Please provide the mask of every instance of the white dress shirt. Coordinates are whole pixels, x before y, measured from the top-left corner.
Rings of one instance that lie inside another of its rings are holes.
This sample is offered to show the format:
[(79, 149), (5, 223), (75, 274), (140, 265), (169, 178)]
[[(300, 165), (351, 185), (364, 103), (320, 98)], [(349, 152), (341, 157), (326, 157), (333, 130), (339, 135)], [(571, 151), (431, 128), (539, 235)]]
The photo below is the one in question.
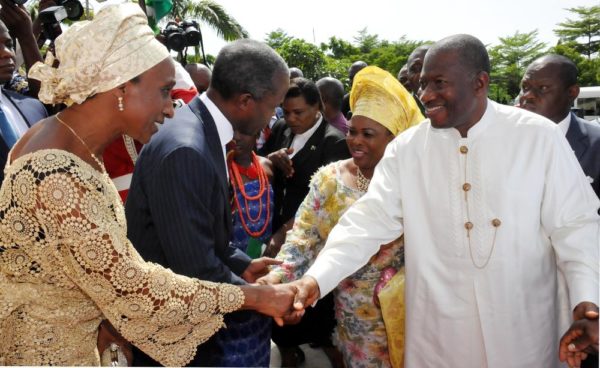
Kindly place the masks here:
[(323, 119), (322, 115), (320, 115), (316, 123), (309, 129), (303, 133), (295, 135), (291, 143), (290, 148), (294, 149), (292, 153), (289, 156), (290, 159), (294, 157), (305, 145), (306, 143), (322, 123)]
[[(225, 166), (227, 169), (226, 156), (226, 145), (233, 139), (234, 131), (232, 125), (229, 120), (225, 117), (218, 107), (212, 102), (205, 92), (201, 94), (200, 99), (206, 106), (213, 119), (215, 122), (220, 141), (222, 148), (223, 155), (225, 162)], [(228, 170), (226, 170), (228, 178)]]
[[(598, 263), (600, 220), (597, 210), (600, 205), (566, 139), (556, 124), (534, 113), (512, 107), (499, 105), (489, 100), (484, 117), (462, 138), (456, 129), (434, 129), (428, 120), (406, 131), (388, 145), (384, 156), (377, 166), (367, 193), (348, 210), (330, 234), (326, 246), (307, 273), (317, 280), (322, 296), (327, 294), (342, 280), (367, 262), (380, 247), (404, 233), (406, 268), (406, 322), (405, 367), (546, 367), (559, 367), (558, 348), (560, 335), (565, 332), (573, 308), (582, 301), (598, 302)], [(493, 218), (502, 221), (498, 228), (492, 226)], [(466, 221), (474, 224), (469, 233), (465, 228)]]
[(570, 126), (571, 118), (571, 113), (569, 112), (566, 117), (557, 124), (560, 128), (564, 135), (566, 136), (567, 133)]

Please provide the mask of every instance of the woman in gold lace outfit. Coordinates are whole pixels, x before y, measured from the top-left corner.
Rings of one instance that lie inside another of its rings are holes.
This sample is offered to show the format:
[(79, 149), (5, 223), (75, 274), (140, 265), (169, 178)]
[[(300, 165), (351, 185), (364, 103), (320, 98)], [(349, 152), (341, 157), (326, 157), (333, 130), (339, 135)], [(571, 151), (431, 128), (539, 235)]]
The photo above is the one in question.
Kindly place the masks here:
[(9, 155), (5, 169), (5, 179), (0, 190), (0, 344), (0, 365), (99, 365), (99, 355), (96, 347), (99, 322), (107, 318), (123, 336), (162, 364), (173, 366), (185, 365), (194, 355), (197, 347), (223, 326), (223, 314), (242, 308), (248, 308), (277, 317), (283, 316), (292, 304), (294, 288), (239, 287), (200, 281), (178, 275), (157, 265), (144, 262), (127, 239), (123, 205), (99, 158), (105, 146), (123, 133), (145, 143), (157, 129), (155, 125), (174, 113), (169, 93), (174, 84), (174, 65), (167, 50), (155, 40), (144, 15), (136, 4), (130, 4), (110, 5), (101, 10), (93, 21), (76, 23), (55, 42), (60, 67), (52, 67), (52, 60), (34, 67), (29, 76), (43, 81), (39, 99), (46, 103), (64, 103), (70, 106), (66, 110), (35, 125), (15, 146)]

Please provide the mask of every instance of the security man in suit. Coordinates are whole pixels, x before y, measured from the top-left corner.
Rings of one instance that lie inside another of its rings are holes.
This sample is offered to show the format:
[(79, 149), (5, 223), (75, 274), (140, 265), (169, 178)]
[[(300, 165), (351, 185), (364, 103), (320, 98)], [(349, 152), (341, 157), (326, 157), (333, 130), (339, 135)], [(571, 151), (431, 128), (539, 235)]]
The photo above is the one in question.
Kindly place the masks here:
[[(600, 127), (576, 116), (570, 109), (579, 93), (579, 87), (577, 83), (578, 71), (576, 65), (569, 59), (563, 56), (551, 54), (538, 58), (528, 66), (521, 82), (520, 107), (540, 114), (557, 123), (565, 135), (596, 194), (600, 198)], [(587, 359), (582, 362), (582, 367), (598, 367), (598, 351), (590, 351)], [(598, 314), (587, 317), (596, 321), (595, 347), (598, 347)]]
[[(11, 80), (16, 67), (15, 62), (15, 58), (14, 45), (8, 29), (4, 23), (0, 20), (0, 132), (1, 136), (0, 143), (0, 166), (3, 169), (7, 161), (8, 153), (17, 140), (34, 124), (48, 115), (42, 103), (35, 99), (5, 89), (2, 86)], [(0, 173), (0, 184), (4, 178), (3, 170)]]

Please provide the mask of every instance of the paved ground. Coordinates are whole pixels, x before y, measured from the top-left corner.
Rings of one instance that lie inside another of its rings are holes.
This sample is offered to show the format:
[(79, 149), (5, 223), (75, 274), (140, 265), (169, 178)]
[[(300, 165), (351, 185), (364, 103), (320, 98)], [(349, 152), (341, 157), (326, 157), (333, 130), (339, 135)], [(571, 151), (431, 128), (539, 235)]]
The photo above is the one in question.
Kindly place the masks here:
[[(331, 364), (328, 359), (324, 352), (319, 348), (313, 349), (307, 344), (305, 345), (301, 345), (300, 348), (305, 352), (306, 361), (299, 367), (314, 368), (331, 368)], [(270, 367), (280, 367), (280, 354), (278, 348), (271, 342), (271, 352)]]

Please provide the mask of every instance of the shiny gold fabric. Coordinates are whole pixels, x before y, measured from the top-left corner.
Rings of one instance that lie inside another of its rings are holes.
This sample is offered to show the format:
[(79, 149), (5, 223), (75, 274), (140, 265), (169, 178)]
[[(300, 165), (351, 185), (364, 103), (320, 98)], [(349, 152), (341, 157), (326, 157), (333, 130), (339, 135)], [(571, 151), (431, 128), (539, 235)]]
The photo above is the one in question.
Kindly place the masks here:
[(383, 125), (395, 135), (397, 135), (408, 128), (419, 123), (425, 119), (421, 113), (413, 97), (400, 83), (394, 76), (378, 67), (374, 66), (368, 66), (357, 73), (355, 77), (350, 95), (350, 106), (353, 116), (358, 115), (367, 117)]
[(31, 69), (28, 77), (42, 81), (38, 99), (47, 104), (64, 103), (68, 105), (75, 103), (79, 104), (95, 94), (110, 90), (148, 70), (169, 56), (167, 48), (156, 40), (145, 15), (138, 5), (134, 3), (107, 5), (100, 10), (92, 21), (81, 21), (74, 24), (55, 40), (56, 56), (60, 64), (57, 68), (53, 67), (54, 55), (48, 53), (45, 63), (38, 62)]
[(393, 368), (404, 368), (404, 362), (405, 323), (405, 272), (403, 266), (393, 277), (379, 293), (379, 299), (387, 336), (390, 359)]
[(124, 211), (118, 192), (106, 174), (101, 174), (76, 156), (66, 151), (51, 149), (24, 155), (6, 167), (0, 195), (0, 366), (13, 365), (44, 366), (100, 365), (96, 344), (100, 320), (108, 318), (124, 337), (164, 366), (183, 366), (193, 358), (197, 347), (223, 326), (223, 314), (239, 309), (245, 297), (237, 286), (200, 281), (178, 275), (158, 265), (144, 262), (127, 238)]

